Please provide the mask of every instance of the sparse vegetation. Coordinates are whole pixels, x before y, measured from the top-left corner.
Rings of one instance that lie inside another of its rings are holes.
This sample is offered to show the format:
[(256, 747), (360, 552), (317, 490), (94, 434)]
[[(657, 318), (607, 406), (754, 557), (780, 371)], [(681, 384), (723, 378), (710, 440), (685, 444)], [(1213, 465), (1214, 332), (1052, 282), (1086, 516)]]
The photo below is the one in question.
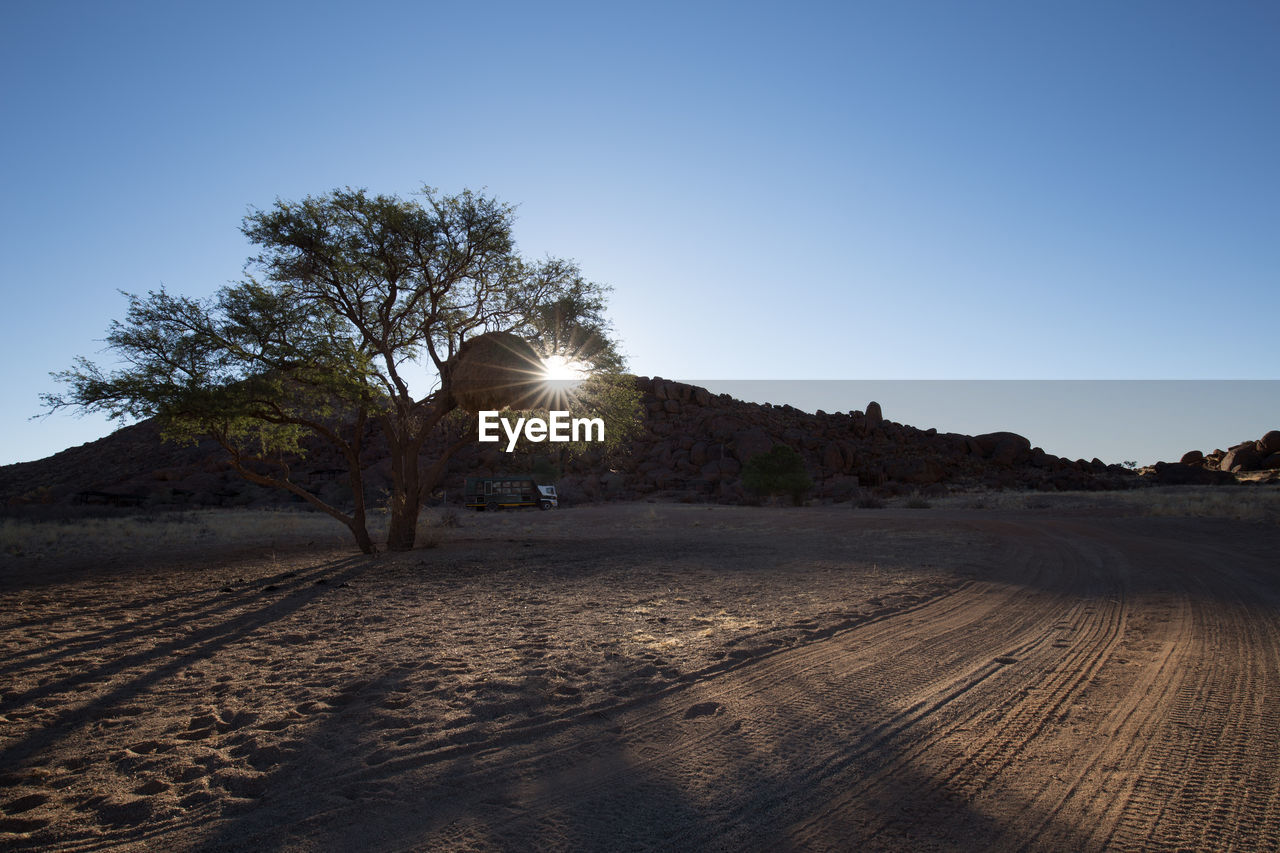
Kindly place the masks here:
[(744, 488), (757, 495), (789, 495), (794, 506), (802, 506), (806, 494), (813, 488), (813, 482), (806, 470), (803, 457), (787, 444), (777, 444), (770, 451), (754, 455), (742, 468), (741, 477)]
[(871, 492), (864, 492), (858, 495), (854, 503), (857, 508), (868, 509), (882, 509), (886, 506), (883, 500)]
[[(196, 511), (89, 517), (65, 517), (45, 519), (26, 517), (0, 518), (0, 557), (28, 560), (96, 558), (107, 556), (136, 557), (163, 557), (206, 546), (226, 546), (269, 549), (314, 546), (339, 547), (347, 540), (325, 515), (315, 512), (279, 510), (210, 509)], [(423, 513), (419, 531), (430, 531), (432, 541), (426, 548), (440, 543), (443, 528), (459, 527), (455, 510), (446, 510), (436, 517), (429, 511)], [(385, 535), (387, 519), (384, 513), (375, 513), (370, 520), (370, 535)]]
[(1058, 511), (1103, 508), (1134, 515), (1213, 518), (1222, 518), (1269, 524), (1280, 524), (1280, 486), (1259, 485), (1255, 486), (1185, 486), (1147, 487), (1122, 491), (1100, 492), (1049, 492), (993, 491), (953, 495), (936, 501), (935, 506), (942, 508), (984, 509), (997, 511), (1042, 510)]

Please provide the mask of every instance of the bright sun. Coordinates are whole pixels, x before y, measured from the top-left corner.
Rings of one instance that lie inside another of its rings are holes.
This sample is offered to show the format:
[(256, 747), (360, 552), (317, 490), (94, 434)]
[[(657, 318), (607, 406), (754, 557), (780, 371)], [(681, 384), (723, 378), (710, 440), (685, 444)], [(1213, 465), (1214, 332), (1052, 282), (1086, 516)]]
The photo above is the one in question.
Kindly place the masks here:
[(545, 379), (553, 381), (578, 381), (586, 378), (589, 371), (588, 366), (580, 361), (568, 358), (562, 355), (553, 355), (543, 360), (543, 373)]

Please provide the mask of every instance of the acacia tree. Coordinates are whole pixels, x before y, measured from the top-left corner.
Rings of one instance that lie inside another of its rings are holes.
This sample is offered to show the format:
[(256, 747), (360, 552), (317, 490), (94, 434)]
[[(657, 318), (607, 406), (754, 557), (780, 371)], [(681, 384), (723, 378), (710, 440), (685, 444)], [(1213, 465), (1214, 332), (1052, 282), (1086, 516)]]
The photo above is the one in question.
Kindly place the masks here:
[[(451, 455), (475, 434), (460, 426), (449, 378), (451, 363), (467, 340), (489, 331), (511, 332), (530, 341), (545, 355), (565, 352), (597, 374), (595, 395), (615, 421), (614, 443), (634, 424), (635, 396), (621, 379), (621, 360), (609, 339), (602, 286), (584, 279), (575, 263), (553, 258), (531, 263), (517, 254), (512, 236), (514, 207), (470, 191), (445, 196), (428, 187), (421, 191), (422, 202), (347, 188), (249, 213), (241, 230), (260, 251), (249, 260), (250, 275), (206, 301), (173, 296), (163, 290), (130, 296), (126, 319), (112, 323), (106, 341), (124, 365), (110, 372), (81, 357), (72, 369), (54, 375), (68, 391), (43, 397), (50, 410), (71, 406), (124, 419), (157, 417), (168, 438), (212, 437), (227, 451), (232, 468), (252, 483), (286, 489), (347, 525), (364, 553), (375, 550), (367, 529), (361, 454), (367, 424), (379, 425), (388, 447), (391, 470), (387, 548), (405, 551), (413, 546), (422, 498), (440, 481)], [(303, 451), (307, 435), (330, 443), (346, 462), (353, 503), (349, 510), (331, 505), (293, 478), (288, 460)], [(424, 444), (437, 430), (455, 439), (429, 460), (419, 458)], [(424, 373), (432, 380), (429, 393), (414, 392), (410, 378)]]

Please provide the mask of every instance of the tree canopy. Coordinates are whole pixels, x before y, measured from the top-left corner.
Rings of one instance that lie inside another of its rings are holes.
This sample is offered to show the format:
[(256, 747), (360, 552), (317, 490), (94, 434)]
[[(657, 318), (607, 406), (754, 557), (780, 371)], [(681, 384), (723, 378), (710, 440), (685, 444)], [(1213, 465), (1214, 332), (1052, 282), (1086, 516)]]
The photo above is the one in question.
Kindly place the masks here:
[[(531, 262), (517, 254), (513, 237), (514, 207), (469, 190), (445, 196), (428, 187), (410, 200), (350, 188), (250, 212), (241, 229), (259, 251), (248, 260), (246, 277), (205, 300), (176, 296), (163, 289), (130, 296), (125, 317), (111, 324), (106, 341), (121, 363), (109, 372), (84, 357), (56, 377), (68, 390), (43, 397), (50, 410), (71, 406), (123, 419), (158, 418), (168, 438), (214, 437), (228, 452), (232, 467), (251, 482), (288, 490), (349, 526), (361, 550), (370, 551), (362, 472), (366, 426), (377, 424), (387, 442), (392, 470), (387, 548), (412, 548), (422, 497), (437, 484), (452, 453), (475, 436), (451, 392), (451, 372), (465, 343), (489, 332), (508, 332), (526, 340), (540, 357), (560, 356), (583, 366), (589, 378), (561, 405), (602, 412), (613, 428), (606, 433), (615, 445), (635, 426), (638, 395), (625, 379), (605, 311), (606, 286), (585, 280), (575, 262), (554, 258)], [(293, 478), (290, 466), (311, 435), (334, 446), (347, 463), (353, 506), (333, 507)], [(419, 458), (425, 441), (437, 431), (457, 439), (431, 460)]]

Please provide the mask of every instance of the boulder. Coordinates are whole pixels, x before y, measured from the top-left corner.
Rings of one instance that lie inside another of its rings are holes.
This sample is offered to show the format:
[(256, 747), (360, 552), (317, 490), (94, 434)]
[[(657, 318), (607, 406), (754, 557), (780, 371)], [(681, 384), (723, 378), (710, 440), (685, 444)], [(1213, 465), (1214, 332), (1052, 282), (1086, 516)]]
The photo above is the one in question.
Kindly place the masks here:
[(882, 410), (880, 404), (875, 401), (871, 401), (868, 405), (863, 418), (864, 427), (868, 432), (877, 429), (881, 424), (883, 420)]
[(705, 464), (709, 459), (707, 451), (708, 446), (705, 441), (695, 441), (689, 449), (690, 462), (696, 466), (700, 467)]
[(1276, 452), (1263, 459), (1259, 466), (1263, 470), (1275, 470), (1280, 469), (1280, 452)]
[(752, 428), (734, 433), (732, 454), (739, 462), (744, 464), (757, 454), (766, 453), (772, 449), (774, 442), (762, 428), (757, 427)]
[(841, 471), (844, 467), (844, 458), (838, 445), (834, 443), (829, 443), (825, 449), (823, 455), (822, 463), (824, 467), (833, 471)]
[(856, 463), (857, 455), (855, 447), (850, 442), (841, 440), (836, 442), (836, 445), (839, 449), (842, 455), (843, 461), (842, 469), (846, 472), (850, 471)]
[(1184, 454), (1180, 460), (1180, 464), (1185, 465), (1201, 465), (1204, 461), (1204, 457), (1203, 453), (1197, 450), (1192, 450)]
[(1255, 471), (1263, 460), (1254, 443), (1250, 443), (1232, 448), (1223, 458), (1219, 466), (1220, 471)]
[(1235, 482), (1234, 476), (1227, 472), (1200, 467), (1180, 464), (1157, 462), (1154, 468), (1154, 475), (1158, 483), (1165, 485), (1212, 485), (1231, 484)]
[(1256, 448), (1264, 457), (1274, 453), (1280, 452), (1280, 430), (1272, 430), (1265, 434), (1256, 444)]
[(836, 502), (846, 502), (852, 500), (858, 493), (860, 488), (858, 477), (838, 475), (821, 484), (818, 496)]
[(723, 479), (736, 476), (741, 468), (736, 461), (730, 458), (707, 462), (700, 470), (700, 477), (709, 482), (717, 482)]
[(944, 472), (941, 466), (933, 460), (919, 457), (907, 457), (890, 460), (885, 467), (885, 474), (889, 479), (903, 483), (923, 485), (937, 482), (943, 478)]
[(1012, 466), (1029, 460), (1031, 456), (1031, 443), (1026, 437), (1010, 432), (996, 432), (975, 436), (973, 440), (983, 452), (984, 457), (999, 465)]

